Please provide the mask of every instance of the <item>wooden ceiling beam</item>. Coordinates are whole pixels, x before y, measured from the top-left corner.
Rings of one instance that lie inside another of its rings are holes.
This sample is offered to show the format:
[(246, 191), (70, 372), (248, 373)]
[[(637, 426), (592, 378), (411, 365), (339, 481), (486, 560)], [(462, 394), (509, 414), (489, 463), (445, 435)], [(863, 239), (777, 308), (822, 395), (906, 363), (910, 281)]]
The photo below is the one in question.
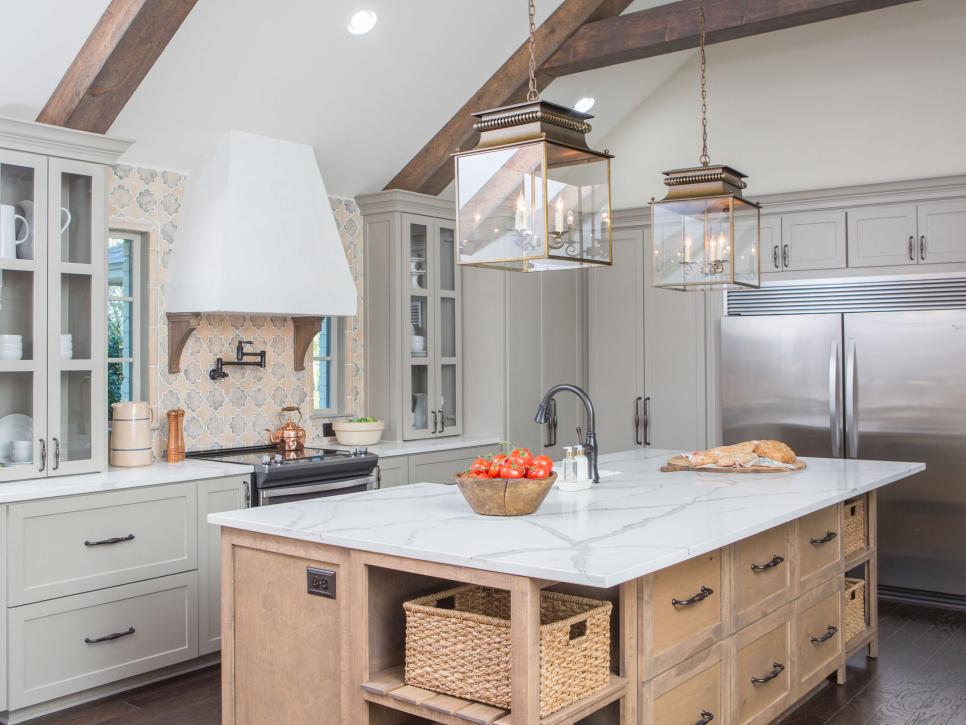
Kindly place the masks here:
[[(525, 100), (528, 83), (529, 53), (528, 43), (524, 42), (514, 53), (387, 185), (385, 189), (402, 189), (433, 195), (440, 194), (453, 179), (454, 172), (451, 154), (461, 148), (469, 148), (476, 144), (477, 135), (473, 128), (472, 113)], [(542, 64), (583, 25), (622, 12), (632, 0), (564, 0), (537, 30), (535, 36), (535, 54), (538, 89), (546, 86), (553, 79), (541, 71)], [(521, 4), (520, 24), (525, 23), (526, 17)]]
[(112, 0), (101, 17), (37, 118), (39, 122), (99, 133), (106, 133), (195, 4), (197, 0)]
[[(599, 19), (584, 25), (544, 63), (541, 70), (546, 76), (558, 77), (697, 47), (699, 43), (698, 0), (680, 0), (629, 14)], [(916, 1), (912, 0), (706, 0), (706, 43), (716, 43), (794, 27)]]

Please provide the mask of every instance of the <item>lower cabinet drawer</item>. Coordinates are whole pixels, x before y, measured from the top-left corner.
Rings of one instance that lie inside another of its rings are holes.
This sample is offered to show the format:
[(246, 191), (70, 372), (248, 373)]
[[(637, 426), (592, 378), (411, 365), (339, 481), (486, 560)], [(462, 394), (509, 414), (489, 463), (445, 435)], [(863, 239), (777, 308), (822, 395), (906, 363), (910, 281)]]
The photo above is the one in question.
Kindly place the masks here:
[(733, 545), (733, 575), (735, 607), (735, 628), (740, 629), (790, 601), (794, 594), (794, 584), (791, 573), (792, 569), (789, 525), (783, 525), (763, 532)]
[(183, 483), (11, 504), (7, 510), (8, 605), (16, 606), (197, 569), (197, 500), (195, 483)]
[(729, 619), (728, 599), (725, 589), (728, 582), (727, 551), (718, 550), (694, 558), (650, 575), (645, 585), (645, 599), (641, 614), (644, 627), (644, 677), (649, 678), (720, 641), (727, 633), (726, 623)]
[(842, 624), (843, 579), (839, 577), (804, 595), (797, 603), (797, 645), (798, 649), (799, 693), (803, 694), (817, 685), (844, 662), (844, 634)]
[(755, 725), (769, 723), (791, 704), (795, 687), (792, 657), (792, 618), (794, 605), (788, 605), (735, 635), (737, 648), (734, 691), (736, 700), (737, 723), (741, 725)]
[(198, 655), (198, 605), (197, 572), (188, 572), (160, 578), (8, 609), (9, 651), (9, 708), (17, 709), (190, 659)]
[(841, 505), (835, 505), (812, 513), (798, 520), (796, 526), (796, 546), (799, 586), (799, 591), (803, 592), (841, 573), (842, 550), (841, 529)]
[(643, 723), (658, 725), (694, 725), (707, 722), (717, 725), (728, 725), (730, 718), (728, 699), (727, 659), (724, 655), (725, 644), (718, 644), (692, 657), (644, 685), (643, 698)]

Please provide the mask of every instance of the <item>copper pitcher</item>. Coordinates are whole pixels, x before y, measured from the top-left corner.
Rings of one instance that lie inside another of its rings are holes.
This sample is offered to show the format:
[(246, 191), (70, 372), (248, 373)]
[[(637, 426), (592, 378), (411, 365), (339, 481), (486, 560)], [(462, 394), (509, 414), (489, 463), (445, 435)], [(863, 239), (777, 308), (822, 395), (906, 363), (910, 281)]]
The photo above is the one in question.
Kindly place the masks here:
[[(284, 406), (279, 414), (279, 419), (282, 424), (280, 428), (273, 432), (270, 428), (265, 429), (270, 435), (270, 441), (280, 452), (301, 451), (304, 447), (306, 432), (299, 424), (302, 418), (299, 406)], [(290, 414), (294, 412), (298, 412), (298, 421), (293, 421)]]

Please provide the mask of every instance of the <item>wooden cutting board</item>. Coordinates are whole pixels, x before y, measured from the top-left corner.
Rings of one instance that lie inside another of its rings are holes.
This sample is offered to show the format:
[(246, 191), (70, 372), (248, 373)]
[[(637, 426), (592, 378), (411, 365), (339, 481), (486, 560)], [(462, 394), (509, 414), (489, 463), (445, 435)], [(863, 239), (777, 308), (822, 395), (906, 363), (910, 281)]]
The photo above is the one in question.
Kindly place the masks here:
[(692, 467), (687, 457), (679, 454), (669, 459), (661, 469), (662, 472), (693, 471), (719, 473), (776, 473), (805, 470), (806, 464), (801, 460), (796, 460), (793, 468), (776, 468), (764, 466), (738, 467), (720, 467), (714, 466)]

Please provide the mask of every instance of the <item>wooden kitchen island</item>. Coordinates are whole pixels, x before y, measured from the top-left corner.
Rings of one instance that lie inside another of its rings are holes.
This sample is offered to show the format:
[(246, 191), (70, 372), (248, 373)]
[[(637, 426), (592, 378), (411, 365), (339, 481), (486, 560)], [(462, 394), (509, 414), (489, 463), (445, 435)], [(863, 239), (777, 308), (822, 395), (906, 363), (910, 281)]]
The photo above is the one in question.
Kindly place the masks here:
[[(875, 489), (923, 470), (921, 464), (808, 458), (806, 471), (759, 475), (658, 471), (672, 452), (649, 449), (601, 457), (602, 484), (579, 493), (552, 491), (537, 514), (513, 519), (473, 515), (454, 485), (424, 484), (210, 515), (209, 521), (222, 526), (223, 723), (276, 723), (391, 724), (436, 722), (445, 724), (628, 723), (680, 725), (771, 722), (833, 673), (843, 682), (845, 657), (864, 647), (877, 656), (876, 600)], [(404, 601), (462, 583), (480, 584), (511, 592), (511, 711), (404, 685), (401, 668), (405, 655)], [(539, 598), (544, 588), (613, 602), (611, 676), (605, 688), (542, 719), (539, 715)], [(865, 581), (864, 625), (846, 642), (845, 573)], [(847, 502), (865, 505), (865, 546), (846, 555), (843, 531)]]

